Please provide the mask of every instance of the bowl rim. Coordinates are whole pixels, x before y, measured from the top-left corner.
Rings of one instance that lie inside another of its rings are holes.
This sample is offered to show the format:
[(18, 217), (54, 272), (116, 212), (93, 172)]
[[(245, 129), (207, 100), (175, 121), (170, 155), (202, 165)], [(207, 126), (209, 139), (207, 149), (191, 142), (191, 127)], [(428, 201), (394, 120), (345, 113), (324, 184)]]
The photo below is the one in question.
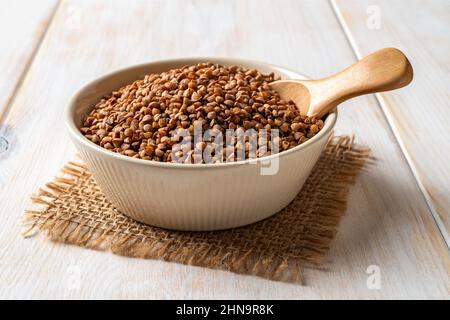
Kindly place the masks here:
[(128, 66), (101, 75), (90, 81), (76, 91), (71, 97), (64, 111), (64, 121), (71, 136), (90, 150), (112, 159), (119, 160), (136, 164), (162, 168), (195, 169), (226, 168), (250, 164), (259, 164), (290, 155), (301, 150), (306, 149), (326, 136), (333, 130), (337, 119), (337, 109), (332, 110), (328, 115), (323, 129), (316, 135), (309, 140), (291, 149), (272, 155), (258, 158), (229, 162), (214, 163), (206, 164), (202, 163), (198, 164), (189, 164), (169, 162), (162, 162), (131, 157), (107, 150), (87, 139), (81, 132), (75, 122), (74, 117), (76, 106), (75, 102), (82, 93), (97, 83), (104, 81), (113, 76), (127, 71), (130, 69), (137, 69), (156, 64), (175, 64), (186, 65), (182, 62), (193, 63), (198, 63), (204, 61), (225, 64), (259, 65), (275, 71), (277, 70), (298, 75), (300, 79), (310, 79), (310, 78), (292, 69), (256, 60), (222, 57), (189, 57), (185, 58), (178, 58), (158, 60)]

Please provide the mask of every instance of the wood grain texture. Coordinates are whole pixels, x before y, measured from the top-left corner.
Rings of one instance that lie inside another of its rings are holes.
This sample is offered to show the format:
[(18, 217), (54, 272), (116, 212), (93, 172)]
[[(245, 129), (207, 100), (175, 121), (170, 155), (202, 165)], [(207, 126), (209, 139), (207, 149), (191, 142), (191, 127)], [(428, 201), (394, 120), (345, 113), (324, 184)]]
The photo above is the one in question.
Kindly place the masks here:
[(32, 1), (24, 0), (6, 1), (1, 2), (0, 19), (0, 83), (0, 122), (6, 115), (6, 111), (11, 102), (36, 51), (49, 24), (57, 4), (57, 0)]
[[(349, 197), (349, 207), (329, 256), (330, 263), (325, 270), (307, 270), (305, 287), (219, 271), (157, 261), (132, 259), (71, 246), (52, 243), (40, 237), (25, 240), (20, 237), (22, 212), (30, 203), (28, 196), (56, 174), (63, 163), (72, 158), (75, 151), (68, 139), (62, 119), (63, 108), (74, 91), (88, 80), (116, 68), (149, 60), (188, 56), (230, 56), (255, 59), (286, 66), (317, 78), (339, 70), (355, 61), (353, 54), (328, 2), (324, 1), (225, 1), (87, 1), (65, 1), (59, 8), (30, 70), (23, 82), (6, 120), (9, 136), (14, 137), (11, 150), (0, 161), (0, 215), (3, 225), (0, 229), (0, 297), (5, 298), (220, 298), (224, 299), (243, 298), (303, 299), (328, 298), (449, 298), (450, 282), (448, 276), (450, 265), (447, 249), (424, 200), (382, 113), (373, 97), (361, 97), (346, 103), (339, 115), (337, 133), (356, 133), (358, 142), (369, 145), (378, 161), (361, 174)], [(367, 287), (367, 268), (375, 264), (381, 272), (381, 290), (372, 290)], [(79, 16), (79, 29), (66, 25), (69, 11)]]
[(378, 95), (379, 102), (399, 142), (425, 196), (446, 241), (450, 246), (450, 171), (449, 167), (450, 159), (450, 110), (449, 106), (450, 98), (449, 86), (450, 80), (450, 2), (445, 0), (435, 0), (424, 2), (419, 0), (405, 1), (370, 0), (333, 0), (334, 5), (354, 49), (358, 56), (363, 56), (381, 47), (396, 46), (405, 52), (414, 67), (415, 79), (409, 87), (396, 92)]
[(400, 50), (393, 48), (384, 48), (374, 52), (348, 67), (339, 72), (320, 79), (308, 80), (280, 80), (270, 83), (271, 88), (277, 91), (284, 100), (292, 100), (300, 110), (301, 114), (313, 117), (321, 118), (330, 112), (337, 106), (343, 102), (357, 96), (384, 91), (388, 91), (398, 89), (407, 85), (412, 81), (413, 75), (413, 70), (407, 58)]

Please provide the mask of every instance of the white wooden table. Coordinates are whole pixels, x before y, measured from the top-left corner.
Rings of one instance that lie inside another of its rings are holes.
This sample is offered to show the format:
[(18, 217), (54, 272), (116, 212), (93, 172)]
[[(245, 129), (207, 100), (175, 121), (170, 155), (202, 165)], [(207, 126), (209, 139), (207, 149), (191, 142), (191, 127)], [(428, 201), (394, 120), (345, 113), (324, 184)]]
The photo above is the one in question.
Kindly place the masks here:
[[(297, 1), (293, 0), (148, 1), (102, 0), (64, 1), (51, 0), (35, 1), (0, 1), (0, 136), (8, 141), (8, 149), (0, 152), (0, 298), (272, 298), (302, 299), (321, 298), (430, 298), (449, 299), (450, 283), (449, 233), (450, 229), (450, 136), (448, 124), (450, 120), (450, 1), (324, 0)], [(75, 151), (69, 140), (62, 122), (62, 111), (71, 94), (88, 80), (117, 68), (158, 59), (189, 56), (228, 56), (256, 59), (293, 68), (313, 77), (325, 76), (350, 64), (363, 55), (385, 46), (397, 46), (408, 55), (415, 69), (415, 80), (411, 86), (395, 92), (357, 98), (341, 106), (337, 129), (338, 134), (355, 134), (359, 143), (371, 146), (378, 165), (363, 171), (351, 191), (348, 208), (329, 256), (332, 261), (329, 271), (307, 270), (305, 286), (274, 282), (254, 277), (158, 261), (134, 259), (48, 242), (43, 236), (28, 241), (21, 237), (21, 217), (32, 193), (45, 182), (52, 179), (62, 165), (73, 157)]]

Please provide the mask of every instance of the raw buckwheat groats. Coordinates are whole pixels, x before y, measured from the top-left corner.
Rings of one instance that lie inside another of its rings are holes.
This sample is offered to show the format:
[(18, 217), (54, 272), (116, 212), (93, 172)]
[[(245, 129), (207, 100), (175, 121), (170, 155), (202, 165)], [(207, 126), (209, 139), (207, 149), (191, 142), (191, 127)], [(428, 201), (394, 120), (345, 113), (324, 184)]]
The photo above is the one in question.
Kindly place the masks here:
[(268, 83), (275, 80), (273, 74), (264, 75), (257, 71), (237, 66), (223, 66), (211, 63), (200, 63), (157, 74), (148, 75), (143, 79), (121, 88), (99, 101), (84, 121), (81, 131), (88, 139), (106, 149), (132, 157), (157, 161), (191, 163), (204, 163), (241, 160), (263, 156), (292, 148), (306, 141), (317, 133), (323, 126), (323, 120), (301, 116), (294, 103), (281, 100), (278, 94), (269, 88)]

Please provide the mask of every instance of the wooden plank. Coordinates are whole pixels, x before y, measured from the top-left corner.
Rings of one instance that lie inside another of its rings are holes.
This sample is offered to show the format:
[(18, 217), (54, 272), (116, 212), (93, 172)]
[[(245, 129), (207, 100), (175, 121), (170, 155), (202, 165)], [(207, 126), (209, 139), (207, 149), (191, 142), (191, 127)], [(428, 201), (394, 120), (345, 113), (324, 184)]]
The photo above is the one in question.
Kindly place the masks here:
[(58, 2), (57, 0), (32, 1), (22, 0), (16, 1), (5, 1), (1, 3), (0, 18), (0, 68), (1, 72), (0, 77), (0, 122), (6, 115), (6, 110), (20, 84), (45, 33)]
[(414, 0), (407, 3), (400, 1), (374, 0), (333, 0), (334, 6), (355, 51), (359, 58), (381, 47), (395, 46), (404, 51), (410, 59), (415, 71), (415, 79), (410, 87), (396, 92), (377, 95), (380, 104), (410, 165), (422, 191), (448, 244), (450, 245), (450, 177), (449, 173), (450, 153), (450, 133), (448, 129), (450, 120), (450, 94), (448, 88), (450, 77), (450, 2), (443, 0), (424, 1)]
[[(382, 113), (373, 97), (361, 97), (342, 106), (336, 131), (340, 133), (355, 133), (359, 142), (370, 146), (379, 163), (367, 169), (359, 178), (350, 195), (348, 211), (329, 256), (331, 263), (326, 271), (310, 270), (306, 273), (307, 286), (293, 285), (225, 272), (156, 261), (125, 258), (76, 247), (52, 243), (41, 238), (25, 240), (19, 237), (21, 215), (29, 203), (28, 196), (55, 175), (64, 162), (72, 158), (75, 151), (68, 139), (62, 119), (62, 110), (72, 93), (85, 82), (103, 73), (122, 66), (157, 59), (188, 56), (231, 56), (256, 59), (293, 68), (315, 77), (324, 76), (354, 62), (353, 54), (327, 1), (225, 1), (131, 1), (66, 1), (62, 3), (6, 120), (10, 136), (17, 137), (0, 167), (0, 217), (4, 225), (0, 230), (0, 284), (2, 297), (40, 298), (257, 298), (291, 299), (312, 298), (448, 298), (449, 282), (447, 275), (450, 267), (446, 248), (409, 169)], [(366, 272), (372, 264), (381, 272), (381, 289), (373, 290), (366, 283), (369, 276)], [(79, 29), (66, 28), (66, 12), (70, 6), (80, 15)]]

